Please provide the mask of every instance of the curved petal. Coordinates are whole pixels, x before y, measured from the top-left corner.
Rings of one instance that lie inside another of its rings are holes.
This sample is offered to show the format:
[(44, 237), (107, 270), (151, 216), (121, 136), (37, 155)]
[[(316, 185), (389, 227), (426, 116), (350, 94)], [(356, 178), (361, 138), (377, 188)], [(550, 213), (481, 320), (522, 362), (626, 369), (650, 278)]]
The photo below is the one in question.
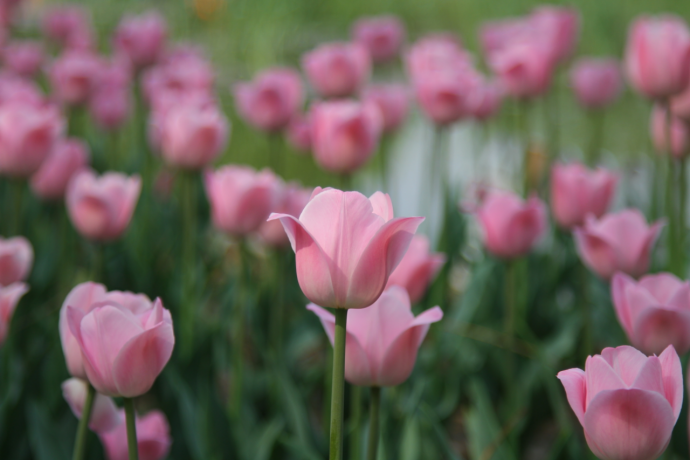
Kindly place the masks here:
[(659, 220), (652, 225), (648, 230), (640, 249), (636, 260), (632, 269), (632, 276), (640, 276), (647, 272), (650, 262), (650, 256), (653, 247), (661, 231), (665, 224), (664, 220)]
[(394, 216), (392, 203), (389, 195), (378, 191), (369, 197), (369, 201), (371, 202), (374, 213), (382, 217), (385, 222), (390, 221)]
[(664, 396), (665, 394), (662, 376), (662, 371), (660, 361), (657, 356), (651, 356), (646, 359), (644, 364), (641, 368), (636, 378), (630, 388), (652, 391)]
[(644, 365), (648, 357), (633, 347), (629, 346), (621, 346), (614, 348), (606, 348), (602, 351), (601, 356), (612, 368), (616, 374), (622, 380), (626, 387), (630, 387), (633, 383)]
[(568, 402), (582, 426), (586, 407), (586, 376), (584, 371), (575, 367), (573, 369), (565, 370), (558, 373), (557, 377), (561, 382), (564, 387), (567, 397)]
[(636, 282), (633, 279), (627, 275), (621, 272), (617, 272), (612, 279), (611, 284), (611, 294), (616, 313), (620, 323), (629, 338), (631, 338), (633, 334), (633, 323), (630, 310), (625, 294), (626, 287)]
[(683, 354), (689, 349), (689, 328), (690, 318), (689, 311), (681, 311), (658, 307), (652, 307), (642, 311), (635, 320), (632, 339), (637, 347), (648, 354), (658, 354), (671, 344)]
[(675, 422), (678, 418), (682, 407), (684, 390), (683, 385), (683, 376), (681, 362), (678, 355), (673, 346), (668, 346), (659, 356), (662, 372), (662, 378), (665, 391), (664, 395), (672, 407), (675, 420)]
[(589, 268), (598, 274), (602, 278), (609, 279), (617, 269), (617, 256), (615, 251), (606, 240), (587, 231), (580, 228), (574, 229), (574, 235), (579, 255)]
[(668, 306), (679, 310), (689, 312), (690, 310), (690, 304), (691, 298), (689, 281), (687, 280), (674, 292), (668, 300)]
[[(681, 280), (672, 274), (663, 272), (661, 273), (644, 275), (639, 281), (638, 284), (643, 287), (663, 305), (668, 305), (671, 296), (677, 292), (681, 286), (688, 283)], [(688, 298), (686, 304), (688, 307)]]
[(600, 392), (607, 390), (613, 390), (626, 388), (626, 385), (611, 366), (602, 356), (597, 355), (587, 359), (585, 368), (586, 384), (586, 413), (589, 408), (592, 401)]

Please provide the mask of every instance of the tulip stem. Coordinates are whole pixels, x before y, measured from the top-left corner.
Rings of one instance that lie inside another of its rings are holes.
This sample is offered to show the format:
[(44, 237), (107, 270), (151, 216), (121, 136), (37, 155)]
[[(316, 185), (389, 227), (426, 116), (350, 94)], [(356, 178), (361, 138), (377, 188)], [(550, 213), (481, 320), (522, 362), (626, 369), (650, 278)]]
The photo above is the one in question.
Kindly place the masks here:
[(597, 110), (590, 113), (591, 127), (591, 138), (589, 147), (586, 153), (586, 164), (592, 168), (597, 166), (599, 162), (600, 154), (602, 148), (602, 144), (604, 129), (605, 114), (603, 110)]
[(283, 178), (284, 176), (283, 148), (282, 138), (279, 131), (276, 133), (272, 133), (268, 138), (268, 149), (269, 165), (275, 174)]
[(138, 447), (136, 430), (135, 415), (133, 400), (132, 398), (123, 398), (126, 416), (126, 424), (128, 448), (129, 460), (138, 460)]
[(12, 224), (12, 228), (8, 236), (19, 235), (22, 233), (22, 220), (23, 216), (22, 211), (23, 206), (24, 182), (22, 179), (11, 179), (12, 184), (14, 200), (14, 206)]
[(381, 388), (373, 385), (370, 389), (370, 415), (368, 439), (367, 452), (367, 459), (372, 460), (378, 459), (377, 458), (379, 435), (380, 406)]
[(194, 348), (195, 304), (194, 299), (196, 276), (196, 220), (197, 216), (195, 186), (195, 174), (190, 172), (183, 172), (180, 176), (180, 197), (182, 212), (182, 273), (183, 277), (182, 290), (181, 319), (182, 353), (184, 360), (189, 358)]
[(332, 382), (330, 444), (330, 460), (343, 459), (343, 429), (344, 395), (345, 352), (346, 328), (348, 309), (335, 308), (335, 328)]
[(590, 306), (589, 285), (589, 279), (590, 273), (587, 267), (581, 263), (580, 272), (581, 270), (581, 296), (583, 320), (583, 330), (582, 357), (586, 357), (592, 353), (592, 326)]
[(504, 333), (509, 353), (507, 359), (506, 373), (508, 390), (512, 388), (514, 376), (514, 358), (513, 353), (515, 341), (515, 322), (517, 302), (517, 296), (516, 275), (518, 267), (515, 261), (511, 260), (506, 262), (505, 267), (505, 300)]
[(87, 385), (87, 393), (77, 431), (73, 452), (73, 460), (79, 460), (84, 459), (84, 454), (86, 446), (86, 441), (88, 429), (88, 425), (91, 415), (94, 400), (96, 392), (93, 386), (89, 382)]

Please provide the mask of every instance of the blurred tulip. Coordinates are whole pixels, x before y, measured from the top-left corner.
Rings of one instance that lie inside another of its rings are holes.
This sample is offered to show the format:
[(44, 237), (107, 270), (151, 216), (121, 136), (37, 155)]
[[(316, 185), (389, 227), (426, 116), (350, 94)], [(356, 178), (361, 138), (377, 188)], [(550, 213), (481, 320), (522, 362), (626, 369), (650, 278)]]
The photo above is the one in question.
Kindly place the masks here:
[(647, 354), (660, 354), (667, 346), (671, 345), (683, 356), (689, 349), (689, 326), (690, 322), (689, 281), (683, 281), (668, 272), (644, 276), (638, 282), (623, 273), (615, 273), (611, 283), (612, 298), (617, 316), (630, 341), (634, 346)]
[(507, 44), (490, 56), (489, 65), (496, 74), (505, 92), (517, 98), (532, 98), (543, 94), (548, 90), (551, 83), (554, 61), (546, 44), (539, 39), (532, 38), (524, 40), (518, 40)]
[(619, 212), (606, 214), (599, 221), (593, 216), (587, 217), (583, 226), (575, 228), (574, 233), (577, 249), (582, 261), (593, 271), (605, 279), (610, 279), (615, 272), (621, 271), (634, 277), (639, 277), (647, 272), (650, 261), (650, 255), (653, 246), (664, 223), (660, 221), (648, 226), (642, 213), (636, 209), (626, 209)]
[(461, 46), (456, 37), (449, 34), (434, 34), (422, 38), (415, 43), (406, 54), (406, 69), (415, 87), (419, 81), (428, 79), (432, 75), (442, 72), (454, 75), (462, 74), (466, 71), (473, 68), (470, 56)]
[(68, 48), (86, 50), (91, 49), (93, 41), (90, 20), (85, 10), (81, 6), (71, 5), (61, 5), (50, 10), (43, 19), (42, 28), (43, 33), (48, 39)]
[(134, 66), (140, 68), (153, 64), (159, 57), (165, 45), (167, 34), (167, 27), (164, 19), (155, 11), (150, 11), (137, 16), (127, 15), (122, 18), (115, 32), (114, 39), (114, 47), (116, 52), (128, 57)]
[(6, 45), (2, 51), (2, 56), (5, 66), (18, 75), (26, 77), (30, 77), (36, 74), (40, 70), (44, 60), (44, 54), (43, 47), (40, 42), (29, 40), (15, 41)]
[(90, 52), (67, 50), (51, 64), (48, 72), (50, 83), (57, 100), (66, 105), (78, 105), (87, 102), (93, 90), (98, 78), (101, 65), (99, 58)]
[(141, 180), (137, 174), (130, 177), (123, 174), (114, 172), (107, 172), (99, 177), (93, 170), (84, 170), (74, 175), (69, 182), (66, 194), (66, 203), (69, 216), (75, 228), (87, 239), (99, 241), (111, 241), (117, 239), (123, 234), (130, 222), (137, 204), (141, 188)]
[(384, 132), (390, 132), (396, 130), (401, 124), (408, 114), (409, 108), (409, 90), (407, 86), (402, 84), (381, 84), (377, 85), (371, 85), (364, 89), (362, 93), (362, 100), (366, 103), (373, 103), (379, 108), (381, 115), (383, 124), (382, 128)]
[[(357, 309), (350, 312), (346, 329), (345, 379), (353, 385), (362, 386), (396, 386), (408, 379), (414, 367), (418, 350), (427, 333), (431, 324), (441, 320), (444, 314), (438, 306), (427, 310), (415, 317), (411, 310), (411, 304), (406, 291), (402, 287), (394, 286), (385, 290), (374, 304), (363, 309)], [(333, 314), (314, 304), (309, 304), (307, 308), (318, 316), (332, 344), (334, 340), (335, 328), (335, 318)]]
[(619, 96), (622, 86), (621, 76), (618, 62), (612, 59), (580, 58), (573, 66), (570, 73), (571, 85), (575, 93), (580, 104), (585, 107), (591, 109), (595, 109), (604, 107), (612, 103)]
[(685, 21), (677, 16), (668, 14), (659, 16), (640, 16), (632, 24), (629, 31), (625, 55), (625, 67), (629, 81), (635, 89), (650, 98), (659, 99), (666, 98), (682, 91), (689, 85), (689, 30)]
[(395, 58), (399, 53), (405, 37), (405, 29), (403, 24), (397, 17), (390, 15), (361, 18), (354, 25), (351, 33), (353, 41), (361, 44), (367, 49), (371, 58), (375, 62), (383, 62)]
[(21, 298), (29, 289), (25, 283), (18, 282), (4, 286), (0, 284), (0, 347), (4, 343), (8, 333), (11, 320), (18, 303)]
[(416, 303), (420, 301), (424, 295), (428, 287), (432, 282), (446, 261), (446, 256), (442, 253), (430, 253), (430, 246), (429, 241), (425, 236), (419, 235), (414, 235), (407, 251), (401, 260), (398, 266), (391, 274), (388, 279), (387, 288), (394, 286), (399, 286), (405, 288), (412, 303)]
[(690, 99), (689, 86), (682, 92), (677, 94), (670, 99), (670, 107), (672, 114), (689, 122), (689, 115)]
[(156, 107), (160, 100), (171, 99), (176, 100), (187, 97), (191, 94), (202, 95), (210, 95), (213, 89), (214, 81), (214, 72), (209, 62), (195, 54), (183, 54), (171, 58), (165, 62), (149, 69), (144, 73), (142, 82), (144, 97), (150, 105)]
[[(675, 116), (668, 112), (664, 106), (656, 104), (651, 112), (650, 127), (650, 132), (655, 148), (659, 153), (670, 154), (676, 158), (681, 158), (689, 155), (689, 122)], [(671, 137), (671, 150), (669, 141)]]
[(310, 150), (312, 146), (311, 123), (309, 116), (300, 114), (294, 114), (286, 129), (286, 138), (288, 142), (293, 148), (299, 152), (306, 152)]
[(357, 92), (369, 78), (371, 65), (369, 55), (366, 48), (359, 44), (347, 43), (330, 43), (322, 45), (303, 55), (302, 60), (302, 67), (310, 82), (315, 89), (322, 97), (331, 98), (348, 96)]
[(483, 82), (476, 87), (473, 95), (468, 102), (468, 109), (471, 116), (478, 121), (485, 121), (497, 114), (501, 105), (502, 95), (499, 86), (494, 82)]
[(281, 130), (287, 126), (294, 114), (300, 110), (303, 102), (303, 89), (299, 74), (294, 70), (287, 68), (272, 68), (261, 73), (251, 82), (244, 82), (235, 85), (234, 92), (238, 111), (243, 118), (258, 129), (269, 131)]
[(36, 105), (41, 105), (46, 103), (45, 97), (36, 83), (8, 72), (0, 72), (0, 105), (13, 102)]
[(57, 141), (48, 156), (43, 162), (37, 172), (33, 174), (30, 181), (31, 189), (38, 197), (48, 200), (62, 199), (72, 176), (87, 167), (89, 163), (89, 155), (88, 146), (78, 138), (66, 138)]
[(373, 194), (369, 199), (360, 193), (317, 188), (299, 218), (286, 214), (272, 213), (269, 220), (280, 219), (296, 254), (297, 277), (302, 291), (310, 301), (324, 307), (355, 309), (369, 306), (377, 300), (385, 287), (389, 277), (403, 257), (417, 228), (424, 218), (393, 218), (393, 208), (389, 196), (380, 192)]
[(479, 39), (487, 62), (491, 61), (493, 54), (508, 45), (518, 40), (523, 40), (528, 37), (533, 33), (534, 29), (527, 18), (522, 17), (485, 22), (480, 26)]
[[(172, 443), (168, 421), (163, 413), (157, 410), (153, 410), (142, 416), (137, 416), (135, 420), (139, 459), (146, 460), (161, 460), (167, 457)], [(107, 458), (113, 460), (128, 459), (128, 445), (124, 411), (122, 409), (120, 416), (123, 422), (112, 431), (99, 433)]]
[(257, 172), (249, 166), (226, 165), (214, 171), (208, 170), (205, 175), (205, 185), (207, 196), (211, 205), (211, 213), (214, 226), (221, 231), (234, 235), (242, 236), (255, 231), (266, 221), (272, 210), (276, 207), (279, 196), (280, 186), (279, 179), (268, 169)]
[(472, 108), (472, 101), (481, 86), (481, 82), (477, 73), (471, 70), (458, 73), (440, 72), (430, 73), (416, 81), (415, 88), (418, 103), (426, 116), (439, 125), (448, 125), (470, 115)]
[(529, 23), (534, 29), (533, 33), (537, 35), (539, 39), (549, 46), (551, 56), (554, 61), (566, 61), (573, 53), (579, 37), (580, 25), (580, 16), (576, 8), (545, 5), (537, 8), (532, 12), (528, 19)]
[(543, 202), (535, 196), (524, 202), (520, 197), (510, 192), (500, 191), (493, 191), (488, 193), (477, 211), (477, 217), (482, 228), (484, 236), (484, 243), (488, 251), (501, 258), (515, 258), (527, 254), (544, 232), (547, 226), (546, 208)]
[(93, 93), (89, 101), (89, 111), (97, 125), (103, 130), (112, 131), (122, 127), (127, 120), (130, 113), (130, 93), (128, 88), (124, 87), (101, 87)]
[[(121, 415), (112, 398), (96, 393), (89, 421), (89, 428), (93, 431), (99, 433), (111, 431), (120, 425), (124, 425), (124, 419)], [(73, 377), (65, 381), (61, 384), (63, 396), (75, 416), (80, 420), (87, 395), (88, 382), (82, 379)]]
[(18, 282), (26, 281), (30, 273), (33, 264), (34, 256), (33, 248), (31, 244), (25, 237), (18, 236), (16, 237), (4, 239), (0, 236), (0, 285), (6, 286)]
[[(302, 188), (295, 184), (289, 184), (282, 187), (276, 204), (272, 209), (273, 212), (287, 214), (299, 218), (302, 211), (310, 199), (314, 189)], [(263, 241), (272, 246), (277, 247), (287, 246), (289, 241), (285, 231), (279, 220), (273, 220), (262, 223), (258, 230), (258, 234)]]
[(555, 163), (552, 168), (551, 179), (551, 207), (555, 220), (561, 227), (569, 229), (584, 224), (587, 216), (592, 215), (599, 219), (607, 211), (614, 195), (617, 181), (617, 176), (605, 169), (588, 170), (585, 166), (579, 163), (561, 164)]
[(648, 357), (628, 345), (615, 348), (604, 348), (602, 355), (588, 356), (584, 371), (576, 368), (562, 371), (557, 375), (565, 389), (568, 401), (584, 430), (585, 437), (589, 447), (599, 459), (657, 459), (667, 447), (675, 424), (681, 411), (683, 396), (683, 378), (680, 360), (673, 347), (667, 348), (659, 357), (653, 356)]
[(365, 164), (376, 151), (380, 138), (382, 123), (382, 117), (376, 105), (347, 100), (313, 103), (310, 114), (312, 130), (312, 147), (315, 160), (319, 166), (330, 172), (345, 174), (353, 172)]

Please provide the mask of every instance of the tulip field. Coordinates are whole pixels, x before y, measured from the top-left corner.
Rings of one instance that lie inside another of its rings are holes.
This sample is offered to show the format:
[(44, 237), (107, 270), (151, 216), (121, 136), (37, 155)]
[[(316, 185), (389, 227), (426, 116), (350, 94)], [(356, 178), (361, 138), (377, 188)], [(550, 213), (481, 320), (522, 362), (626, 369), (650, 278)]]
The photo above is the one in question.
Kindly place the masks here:
[(689, 5), (677, 0), (601, 2), (354, 0), (102, 0), (96, 1), (0, 0), (0, 459), (689, 459), (690, 228), (689, 223)]

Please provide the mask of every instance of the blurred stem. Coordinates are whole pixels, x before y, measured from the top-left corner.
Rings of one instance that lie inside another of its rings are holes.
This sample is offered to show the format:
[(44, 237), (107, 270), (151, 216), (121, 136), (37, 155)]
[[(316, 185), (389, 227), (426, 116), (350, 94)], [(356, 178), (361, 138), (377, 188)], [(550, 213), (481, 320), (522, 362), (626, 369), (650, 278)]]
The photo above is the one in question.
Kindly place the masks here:
[(238, 420), (241, 413), (241, 409), (243, 386), (243, 373), (244, 369), (243, 356), (245, 321), (245, 304), (248, 299), (248, 292), (251, 280), (250, 252), (244, 239), (239, 241), (239, 247), (241, 262), (241, 269), (238, 291), (239, 295), (235, 309), (235, 318), (233, 324), (234, 331), (233, 338), (232, 356), (233, 364), (233, 375), (230, 402), (230, 409), (231, 417)]
[(284, 172), (283, 143), (283, 139), (280, 132), (273, 132), (268, 137), (268, 156), (269, 164), (274, 173), (284, 179), (285, 170)]
[(87, 392), (78, 427), (73, 452), (73, 460), (79, 460), (84, 459), (84, 454), (86, 445), (86, 441), (88, 429), (88, 425), (91, 415), (94, 400), (96, 392), (93, 386), (87, 382)]
[(515, 330), (517, 303), (517, 275), (518, 265), (516, 260), (508, 260), (505, 265), (505, 294), (504, 334), (509, 352), (507, 358), (506, 370), (507, 386), (508, 390), (513, 389), (515, 383), (512, 381), (515, 379), (514, 370), (514, 353), (512, 352), (515, 346)]
[(276, 250), (276, 281), (277, 285), (276, 296), (273, 309), (269, 319), (269, 332), (273, 342), (276, 358), (280, 360), (282, 354), (284, 311), (285, 307), (284, 304), (286, 279), (285, 275), (289, 268), (286, 262), (288, 255), (283, 247)]
[(138, 460), (138, 447), (136, 429), (135, 412), (132, 398), (123, 398), (126, 417), (126, 424), (128, 448), (129, 460)]
[(346, 328), (348, 309), (335, 308), (335, 326), (333, 364), (331, 402), (330, 454), (330, 460), (343, 459), (343, 433), (344, 387), (345, 353)]
[(345, 173), (340, 175), (341, 186), (341, 190), (344, 191), (351, 191), (352, 189), (352, 174), (350, 173)]
[(197, 205), (195, 184), (196, 176), (195, 172), (182, 171), (180, 175), (180, 201), (182, 212), (182, 272), (183, 276), (182, 291), (181, 317), (182, 323), (181, 329), (182, 343), (182, 355), (185, 360), (189, 359), (194, 348), (195, 306), (196, 271), (196, 251)]
[(592, 353), (592, 326), (589, 290), (590, 287), (589, 282), (590, 273), (587, 267), (582, 263), (580, 263), (581, 281), (581, 297), (583, 321), (583, 332), (582, 357), (586, 357)]
[(361, 427), (362, 389), (360, 386), (350, 385), (350, 442), (349, 459), (356, 460), (360, 459), (361, 453)]
[(370, 406), (369, 427), (367, 451), (367, 459), (372, 460), (377, 459), (378, 444), (379, 438), (380, 412), (381, 388), (373, 385), (370, 389)]
[(677, 170), (679, 166), (672, 152), (672, 133), (671, 129), (672, 121), (672, 116), (668, 101), (665, 105), (665, 126), (667, 130), (665, 134), (667, 150), (666, 154), (667, 156), (666, 205), (666, 214), (669, 220), (668, 225), (668, 263), (670, 272), (680, 277), (679, 259), (680, 257), (680, 245), (679, 224), (680, 212), (678, 205), (677, 197), (681, 195), (682, 191), (677, 189)]
[(11, 182), (13, 191), (14, 205), (12, 220), (12, 227), (8, 236), (6, 237), (21, 235), (22, 231), (23, 212), (23, 200), (25, 184), (22, 179), (12, 179)]
[(516, 103), (518, 104), (517, 117), (517, 129), (521, 148), (523, 156), (523, 193), (524, 197), (527, 197), (531, 191), (530, 164), (530, 135), (527, 126), (527, 120), (529, 112), (529, 104), (527, 100), (520, 100)]
[(605, 114), (604, 110), (593, 110), (589, 115), (591, 126), (591, 137), (590, 144), (586, 152), (586, 164), (592, 168), (598, 165), (602, 148), (604, 130)]
[(106, 283), (104, 271), (104, 259), (103, 255), (104, 251), (104, 244), (100, 242), (92, 242), (92, 280), (98, 283), (102, 283), (107, 285)]

